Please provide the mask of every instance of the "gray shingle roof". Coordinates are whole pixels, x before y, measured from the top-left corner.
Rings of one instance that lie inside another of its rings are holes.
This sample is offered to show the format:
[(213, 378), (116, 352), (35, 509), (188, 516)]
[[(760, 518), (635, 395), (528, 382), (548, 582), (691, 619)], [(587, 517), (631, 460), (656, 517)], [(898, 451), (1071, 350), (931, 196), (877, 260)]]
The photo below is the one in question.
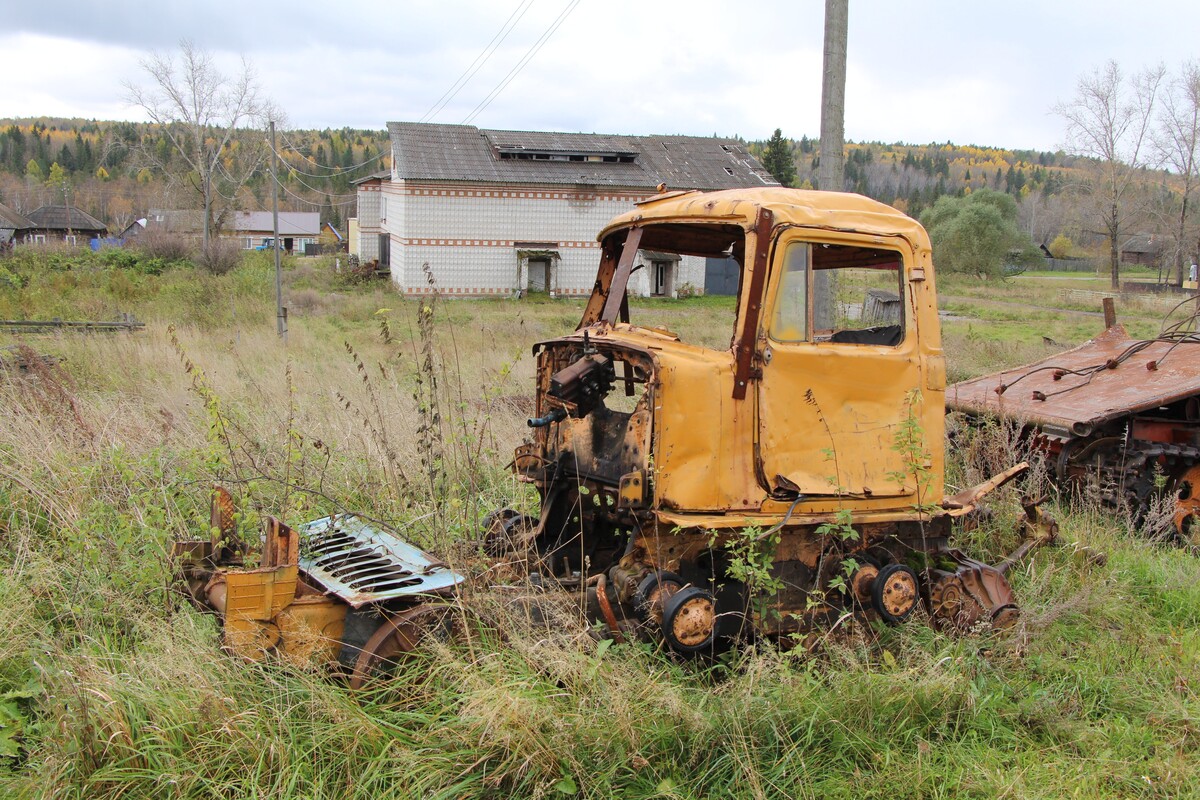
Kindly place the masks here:
[[(281, 212), (279, 214), (279, 233), (283, 236), (318, 236), (320, 232), (320, 214), (316, 212)], [(273, 230), (273, 217), (272, 212), (237, 212), (234, 217), (233, 227), (236, 232), (269, 232)]]
[(198, 234), (203, 230), (204, 220), (204, 211), (190, 210), (149, 209), (147, 228), (163, 229), (172, 233), (185, 234)]
[(1120, 249), (1124, 252), (1154, 254), (1160, 253), (1164, 247), (1161, 238), (1148, 234), (1135, 234), (1127, 239)]
[[(461, 125), (391, 122), (388, 126), (392, 142), (395, 173), (399, 179), (498, 183), (607, 186), (652, 189), (662, 182), (670, 189), (724, 189), (778, 184), (737, 140), (684, 136), (628, 136), (596, 134), (492, 130)], [(538, 154), (543, 158), (519, 158), (521, 154)], [(613, 161), (586, 160), (588, 155), (601, 159), (608, 157)], [(501, 152), (512, 154), (512, 158), (501, 158)]]
[(358, 185), (375, 180), (386, 180), (390, 179), (391, 175), (390, 171), (384, 170), (350, 181), (351, 185)]
[(0, 228), (15, 230), (26, 230), (35, 227), (30, 220), (1, 203), (0, 204)]
[(47, 205), (30, 212), (27, 216), (36, 229), (102, 233), (107, 230), (106, 225), (78, 208), (61, 205)]

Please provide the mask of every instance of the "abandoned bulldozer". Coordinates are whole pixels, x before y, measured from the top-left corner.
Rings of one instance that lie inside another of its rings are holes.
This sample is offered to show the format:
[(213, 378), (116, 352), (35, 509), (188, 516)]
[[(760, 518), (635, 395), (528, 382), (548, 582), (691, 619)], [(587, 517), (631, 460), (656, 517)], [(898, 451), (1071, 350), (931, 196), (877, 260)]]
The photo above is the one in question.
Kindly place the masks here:
[[(921, 604), (939, 626), (1008, 625), (1019, 612), (1003, 570), (973, 560), (950, 546), (951, 523), (973, 510), (981, 497), (1025, 468), (1020, 464), (984, 484), (947, 497), (943, 485), (944, 372), (929, 241), (920, 224), (887, 206), (856, 195), (768, 188), (707, 193), (673, 192), (646, 201), (601, 231), (601, 268), (576, 333), (536, 345), (538, 379), (533, 441), (516, 450), (514, 469), (540, 493), (541, 513), (537, 520), (509, 513), (493, 518), (488, 543), (495, 553), (532, 551), (543, 577), (593, 579), (597, 616), (614, 632), (650, 628), (676, 653), (710, 651), (738, 636), (802, 633), (851, 619), (902, 623)], [(659, 325), (631, 322), (627, 298), (631, 277), (646, 261), (690, 258), (737, 264), (740, 281), (727, 350), (692, 345)], [(1031, 543), (1049, 539), (1053, 525), (1030, 503), (1025, 517)]]
[(1036, 362), (955, 384), (947, 393), (947, 406), (976, 420), (998, 417), (1014, 422), (1028, 445), (1046, 455), (1050, 474), (1061, 487), (1128, 516), (1142, 527), (1159, 528), (1181, 543), (1200, 545), (1200, 366), (1200, 335), (1175, 325), (1156, 339), (1135, 339), (1115, 323), (1098, 336), (1080, 346)]
[[(813, 632), (856, 624), (901, 623), (922, 606), (937, 627), (1010, 626), (1020, 613), (1004, 571), (1033, 546), (1053, 539), (1055, 525), (1030, 502), (1024, 518), (1025, 544), (998, 567), (975, 560), (951, 546), (951, 527), (987, 494), (1026, 468), (1020, 464), (975, 487), (947, 497), (943, 483), (945, 379), (929, 240), (921, 225), (888, 206), (851, 194), (766, 188), (708, 193), (671, 191), (647, 200), (600, 232), (600, 269), (576, 332), (535, 345), (537, 384), (531, 441), (516, 449), (513, 468), (540, 496), (536, 518), (505, 508), (486, 518), (478, 551), (529, 588), (574, 598), (602, 636), (651, 636), (678, 654), (714, 653), (737, 639)], [(192, 596), (224, 617), (226, 646), (243, 653), (303, 650), (305, 641), (326, 642), (325, 656), (350, 665), (358, 682), (378, 663), (414, 647), (421, 628), (439, 624), (436, 598), (468, 579), (448, 566), (350, 518), (329, 518), (292, 532), (271, 521), (266, 541), (298, 535), (300, 556), (273, 542), (259, 569), (283, 578), (255, 578), (242, 607), (234, 603), (234, 582), (243, 580), (238, 554), (213, 542), (188, 544)], [(721, 350), (690, 343), (658, 324), (630, 320), (630, 281), (649, 261), (691, 269), (718, 262), (736, 271), (740, 289), (725, 325), (730, 344)], [(322, 606), (303, 624), (296, 623), (296, 606)]]

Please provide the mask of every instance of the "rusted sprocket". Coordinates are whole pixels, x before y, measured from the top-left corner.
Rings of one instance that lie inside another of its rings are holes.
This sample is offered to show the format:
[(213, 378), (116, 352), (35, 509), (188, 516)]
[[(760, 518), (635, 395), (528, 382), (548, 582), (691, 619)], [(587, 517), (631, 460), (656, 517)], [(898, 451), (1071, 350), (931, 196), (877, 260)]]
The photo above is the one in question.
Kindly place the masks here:
[(454, 638), (459, 624), (456, 606), (442, 604), (423, 604), (407, 608), (386, 618), (362, 647), (350, 676), (350, 687), (355, 690), (363, 688), (387, 672), (389, 667), (414, 653), (430, 637), (444, 641)]

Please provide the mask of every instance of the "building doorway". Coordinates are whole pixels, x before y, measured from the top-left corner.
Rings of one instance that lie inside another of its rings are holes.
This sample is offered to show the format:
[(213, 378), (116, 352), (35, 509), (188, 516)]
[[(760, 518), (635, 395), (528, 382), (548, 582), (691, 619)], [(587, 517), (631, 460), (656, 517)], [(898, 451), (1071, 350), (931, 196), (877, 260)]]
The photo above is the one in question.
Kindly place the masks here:
[(528, 292), (547, 293), (552, 286), (551, 277), (551, 260), (544, 258), (538, 258), (528, 260), (527, 276), (528, 280), (526, 288)]
[(651, 264), (651, 296), (668, 297), (673, 296), (674, 284), (674, 262), (663, 260), (653, 260)]

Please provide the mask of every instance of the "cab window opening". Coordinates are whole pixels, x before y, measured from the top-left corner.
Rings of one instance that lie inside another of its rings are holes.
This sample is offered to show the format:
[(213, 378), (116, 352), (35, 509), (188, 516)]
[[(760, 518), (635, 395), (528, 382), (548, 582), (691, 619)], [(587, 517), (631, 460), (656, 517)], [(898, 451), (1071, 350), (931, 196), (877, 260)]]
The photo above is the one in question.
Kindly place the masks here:
[[(615, 245), (607, 259), (613, 271), (611, 291), (625, 296), (618, 319), (644, 328), (664, 330), (676, 335), (686, 343), (714, 350), (729, 348), (735, 336), (736, 317), (744, 280), (745, 232), (739, 225), (662, 222), (612, 234), (616, 241), (606, 240), (606, 246)], [(701, 323), (690, 323), (693, 316), (674, 306), (677, 298), (670, 297), (680, 290), (685, 262), (690, 260), (689, 268), (705, 271), (707, 258), (726, 262), (737, 274), (737, 296), (718, 295), (698, 301), (717, 309), (724, 319), (714, 315)], [(629, 258), (631, 265), (622, 286), (618, 263)], [(593, 298), (588, 307), (608, 306), (612, 299)], [(638, 293), (648, 295), (645, 299), (633, 300)], [(635, 244), (637, 249), (631, 254), (626, 249)], [(630, 233), (641, 230), (633, 242)], [(586, 313), (583, 324), (589, 324)]]
[(793, 241), (787, 244), (779, 261), (780, 270), (769, 332), (774, 341), (897, 346), (904, 340), (904, 311), (902, 301), (902, 259), (896, 251), (832, 244)]

